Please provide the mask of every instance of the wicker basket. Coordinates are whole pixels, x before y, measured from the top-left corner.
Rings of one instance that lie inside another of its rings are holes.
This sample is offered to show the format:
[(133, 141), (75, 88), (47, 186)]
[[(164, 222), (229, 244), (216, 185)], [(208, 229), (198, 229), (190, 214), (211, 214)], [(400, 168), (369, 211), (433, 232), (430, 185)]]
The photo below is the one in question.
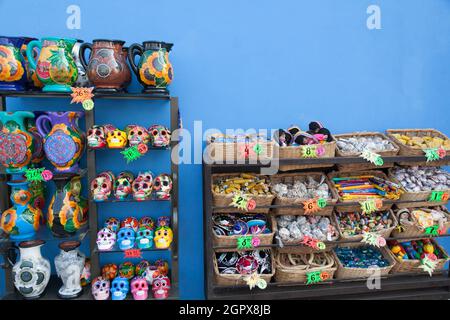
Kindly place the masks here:
[[(210, 159), (217, 163), (233, 163), (239, 160), (243, 161), (247, 160), (251, 161), (264, 160), (271, 160), (273, 156), (274, 142), (268, 140), (260, 139), (256, 141), (242, 142), (214, 142), (215, 138), (222, 137), (227, 137), (224, 135), (216, 134), (208, 137), (207, 142), (206, 153)], [(255, 152), (246, 153), (244, 148), (253, 148), (255, 144), (259, 144), (261, 146), (262, 150), (260, 154), (256, 154)]]
[[(342, 200), (332, 179), (336, 177), (347, 177), (355, 175), (371, 175), (387, 180), (387, 176), (381, 171), (372, 170), (370, 171), (360, 171), (355, 173), (351, 172), (332, 172), (327, 175), (339, 199), (338, 203), (344, 203), (348, 202), (348, 205), (336, 205), (335, 210), (339, 212), (352, 212), (361, 210), (361, 206), (358, 201), (364, 201), (367, 199), (363, 198), (351, 202), (349, 201), (342, 201)], [(379, 211), (385, 211), (391, 209), (392, 205), (391, 203), (387, 203), (383, 200), (383, 204)]]
[[(213, 206), (222, 208), (215, 208), (213, 212), (226, 212), (224, 213), (236, 212), (239, 210), (231, 205), (234, 194), (223, 194), (214, 192), (212, 184), (211, 189), (213, 197)], [(249, 213), (268, 213), (271, 208), (258, 208), (261, 206), (268, 206), (272, 205), (273, 199), (276, 197), (273, 195), (258, 195), (248, 194), (256, 203), (256, 208)], [(212, 174), (212, 182), (216, 181), (216, 179), (220, 177), (227, 178), (235, 177), (239, 174), (223, 173), (225, 174)], [(266, 182), (270, 179), (266, 178)]]
[[(374, 274), (375, 268), (358, 268), (344, 267), (333, 250), (332, 253), (337, 264), (337, 269), (335, 275), (335, 279), (348, 279), (367, 278)], [(389, 266), (375, 269), (379, 271), (379, 276), (387, 275), (395, 265), (396, 263), (395, 259), (391, 256), (386, 248), (384, 247), (379, 249), (383, 256), (390, 264)], [(365, 246), (358, 243), (356, 244), (349, 244), (342, 247), (352, 247)]]
[[(330, 192), (332, 197), (327, 200), (327, 206), (319, 211), (312, 214), (313, 215), (330, 216), (337, 201), (338, 197), (335, 190), (326, 175), (322, 173), (318, 172), (305, 172), (301, 173), (279, 174), (270, 177), (270, 181), (271, 185), (277, 183), (291, 183), (297, 178), (305, 177), (309, 176), (313, 177), (316, 181), (320, 180), (321, 176), (325, 176), (325, 181), (329, 187)], [(277, 208), (273, 209), (273, 212), (278, 215), (305, 215), (305, 212), (302, 205), (306, 199), (293, 199), (279, 196), (272, 190), (276, 197), (274, 203), (276, 205), (298, 205), (301, 207), (285, 208)]]
[[(288, 260), (290, 254), (282, 253), (278, 252), (275, 257), (275, 263), (276, 267), (274, 280), (278, 283), (306, 282), (307, 282), (307, 273), (316, 271), (327, 272), (329, 276), (329, 279), (333, 279), (335, 271), (337, 270), (336, 265), (334, 258), (331, 253), (326, 253), (327, 265), (323, 266), (311, 266), (312, 259), (314, 254), (310, 254), (300, 255), (300, 259), (304, 261), (305, 265), (294, 266), (290, 266)], [(317, 283), (321, 284), (322, 282)]]
[[(417, 221), (413, 215), (411, 220), (413, 220), (412, 224), (405, 225), (401, 225), (401, 230), (395, 228), (392, 232), (391, 236), (395, 238), (403, 238), (408, 237), (415, 238), (423, 236), (425, 232), (425, 229), (417, 224)], [(450, 216), (449, 212), (447, 208), (443, 206), (438, 207), (420, 208), (414, 208), (419, 209), (426, 211), (433, 209), (438, 210), (444, 213), (448, 220), (447, 222), (443, 224), (443, 234), (447, 233), (450, 226)], [(403, 209), (398, 208), (393, 211), (398, 221), (400, 227), (400, 222), (398, 212)]]
[[(424, 156), (424, 161), (412, 162), (399, 162), (398, 165), (419, 166), (442, 166), (449, 165), (450, 161), (446, 160), (440, 160), (428, 162), (426, 160), (424, 151), (420, 148), (408, 146), (400, 142), (393, 134), (401, 134), (411, 136), (417, 136), (421, 137), (426, 136), (437, 137), (435, 136), (445, 139), (449, 139), (446, 135), (437, 130), (433, 129), (388, 129), (386, 131), (389, 138), (397, 144), (400, 148), (399, 155), (410, 156)], [(447, 151), (450, 151), (448, 148)]]
[[(331, 251), (336, 245), (335, 241), (339, 239), (339, 236), (335, 236), (331, 241), (323, 241), (326, 246), (324, 250), (315, 249), (305, 245), (301, 244), (301, 240), (297, 241), (282, 242), (283, 246), (279, 246), (278, 251), (280, 253), (309, 254), (319, 252), (324, 252)], [(272, 223), (273, 229), (276, 235), (278, 235), (278, 230), (276, 218), (275, 216), (272, 216)], [(333, 219), (330, 219), (330, 223), (337, 229), (338, 227)], [(279, 238), (278, 241), (282, 241)]]
[[(394, 148), (393, 150), (375, 152), (381, 156), (394, 156), (398, 154), (400, 150), (396, 143), (392, 141), (385, 135), (381, 133), (377, 132), (357, 132), (353, 133), (335, 135), (336, 141), (340, 138), (363, 137), (377, 136), (390, 141)], [(374, 164), (368, 162), (366, 163), (342, 164), (337, 165), (339, 171), (352, 171), (365, 170), (385, 168), (393, 167), (395, 163), (385, 163), (381, 166), (377, 166)], [(336, 157), (356, 157), (362, 154), (359, 152), (348, 152), (342, 151), (337, 145), (336, 152)]]
[[(215, 254), (213, 254), (214, 274), (214, 278), (215, 284), (222, 286), (231, 286), (246, 285), (246, 283), (243, 279), (244, 276), (237, 274), (220, 274), (218, 267), (217, 259)], [(275, 262), (272, 249), (271, 252), (271, 257), (272, 273), (268, 274), (261, 274), (260, 277), (268, 283), (270, 282), (275, 273)]]
[[(396, 179), (393, 173), (393, 169), (389, 169), (388, 174), (388, 178), (393, 182), (401, 186), (404, 192), (401, 196), (399, 200), (402, 201), (412, 201), (410, 202), (398, 203), (396, 204), (398, 208), (408, 208), (429, 206), (433, 206), (444, 205), (448, 203), (448, 200), (439, 202), (429, 202), (428, 200), (433, 192), (431, 191), (407, 192), (404, 188), (400, 182)], [(450, 190), (445, 190), (445, 192), (450, 192)]]
[[(242, 237), (242, 235), (230, 235), (232, 236), (217, 235), (212, 229), (213, 241), (213, 246), (218, 247), (236, 247), (238, 238)], [(260, 247), (265, 246), (270, 246), (273, 242), (273, 238), (275, 234), (275, 230), (272, 228), (270, 233), (259, 234), (250, 236), (259, 238), (260, 242)], [(216, 252), (220, 252), (229, 251), (229, 249), (215, 249)], [(273, 220), (268, 217), (269, 228), (273, 224)], [(254, 250), (253, 248), (248, 250)]]
[[(373, 233), (375, 233), (385, 238), (389, 238), (392, 232), (396, 227), (398, 225), (398, 221), (395, 216), (392, 210), (393, 209), (389, 210), (389, 215), (393, 221), (393, 226), (389, 228), (386, 228), (382, 230)], [(339, 231), (340, 238), (346, 240), (350, 240), (359, 241), (363, 239), (363, 234), (361, 234), (350, 236), (345, 236), (342, 231), (340, 227), (339, 222), (335, 213), (334, 212), (332, 218), (334, 223), (337, 227)]]
[[(302, 150), (302, 146), (288, 146), (282, 147), (275, 143), (274, 144), (274, 158), (283, 159), (301, 159), (303, 156)], [(280, 165), (279, 170), (282, 171), (286, 171), (303, 169), (322, 168), (333, 167), (335, 164), (319, 164), (297, 165)], [(336, 141), (332, 141), (321, 144), (325, 151), (321, 158), (331, 158), (335, 157), (336, 145)]]
[[(421, 267), (420, 269), (421, 261), (417, 259), (401, 260), (396, 257), (389, 249), (387, 251), (391, 258), (395, 260), (396, 262), (392, 269), (391, 273), (423, 273), (425, 272)], [(437, 259), (438, 262), (434, 271), (437, 272), (442, 271), (447, 260), (448, 259)], [(433, 239), (431, 239), (432, 244), (440, 249), (444, 253), (448, 256), (447, 252)], [(399, 243), (406, 242), (406, 241), (399, 241)]]

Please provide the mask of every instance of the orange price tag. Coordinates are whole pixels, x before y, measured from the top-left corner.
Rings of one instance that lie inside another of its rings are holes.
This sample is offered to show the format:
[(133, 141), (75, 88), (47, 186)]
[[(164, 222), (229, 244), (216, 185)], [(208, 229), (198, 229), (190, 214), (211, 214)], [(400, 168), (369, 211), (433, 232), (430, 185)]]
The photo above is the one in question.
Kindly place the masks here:
[(317, 203), (317, 201), (316, 199), (312, 199), (303, 202), (303, 208), (305, 212), (305, 214), (311, 214), (320, 211), (320, 209)]
[(124, 258), (142, 258), (141, 250), (139, 249), (127, 249), (129, 250), (124, 250)]
[(80, 88), (76, 87), (71, 87), (72, 92), (71, 95), (72, 98), (71, 103), (83, 103), (84, 101), (92, 99), (93, 96), (94, 98), (94, 94), (92, 92), (94, 88), (94, 87), (87, 88), (81, 87)]
[(449, 195), (446, 191), (445, 193), (443, 193), (442, 197), (442, 201), (446, 201), (449, 200)]

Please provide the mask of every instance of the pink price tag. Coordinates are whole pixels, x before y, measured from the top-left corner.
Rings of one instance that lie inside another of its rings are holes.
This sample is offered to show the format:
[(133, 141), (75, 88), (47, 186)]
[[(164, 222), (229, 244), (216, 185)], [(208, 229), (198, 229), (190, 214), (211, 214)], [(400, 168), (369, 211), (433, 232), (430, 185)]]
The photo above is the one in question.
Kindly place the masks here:
[(319, 157), (324, 155), (325, 153), (325, 149), (322, 145), (318, 145), (316, 148), (316, 153), (318, 157), (319, 155)]
[(377, 243), (379, 247), (382, 247), (386, 246), (386, 242), (385, 238), (380, 236), (379, 238), (378, 236)]
[(42, 175), (42, 178), (46, 181), (50, 181), (53, 177), (53, 173), (49, 170), (44, 170), (41, 175)]
[(260, 239), (257, 237), (253, 237), (251, 241), (252, 245), (252, 247), (258, 247), (261, 243)]

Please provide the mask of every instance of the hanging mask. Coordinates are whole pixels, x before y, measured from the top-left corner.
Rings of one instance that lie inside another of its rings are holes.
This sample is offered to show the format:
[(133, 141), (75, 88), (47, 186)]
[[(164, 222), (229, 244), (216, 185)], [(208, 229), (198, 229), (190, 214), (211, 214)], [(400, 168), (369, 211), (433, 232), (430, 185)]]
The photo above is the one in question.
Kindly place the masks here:
[(118, 231), (120, 222), (117, 218), (113, 217), (110, 217), (105, 220), (104, 225), (105, 228), (109, 228), (111, 230), (115, 233)]
[(127, 295), (129, 291), (129, 283), (128, 279), (120, 277), (116, 277), (112, 282), (111, 287), (111, 296), (112, 300), (125, 300)]
[(153, 219), (151, 217), (143, 216), (139, 221), (139, 226), (146, 226), (153, 230), (155, 225)]
[(128, 261), (121, 263), (118, 268), (118, 272), (119, 276), (120, 277), (128, 279), (132, 279), (135, 275), (135, 267), (133, 263), (129, 261)]
[(155, 299), (164, 299), (168, 298), (169, 294), (169, 290), (171, 286), (170, 284), (170, 280), (168, 277), (164, 276), (158, 276), (158, 277), (154, 279), (152, 286), (153, 295)]
[(152, 285), (155, 278), (156, 278), (161, 274), (156, 266), (148, 266), (143, 273), (142, 276), (145, 278), (149, 285)]
[(135, 231), (131, 228), (120, 228), (118, 232), (117, 237), (118, 237), (117, 241), (120, 249), (122, 250), (126, 250), (131, 249), (134, 247), (135, 239)]
[(142, 201), (151, 199), (152, 193), (152, 182), (143, 180), (135, 180), (132, 187), (133, 193), (133, 198), (137, 201)]
[(123, 220), (122, 220), (120, 224), (120, 228), (132, 228), (134, 232), (138, 232), (137, 231), (139, 227), (139, 224), (137, 219), (133, 217), (128, 217)]
[(105, 131), (103, 126), (94, 125), (93, 127), (88, 130), (87, 143), (88, 147), (94, 149), (98, 149), (106, 147), (106, 136)]
[(148, 144), (150, 140), (150, 136), (146, 128), (136, 125), (128, 125), (125, 130), (127, 134), (128, 141), (130, 146), (136, 146), (140, 144), (141, 143)]
[(153, 189), (155, 193), (157, 199), (162, 200), (169, 200), (171, 196), (170, 195), (172, 188), (172, 180), (169, 174), (159, 174), (161, 175), (157, 176), (154, 182)]
[(111, 229), (107, 228), (102, 228), (97, 234), (97, 239), (96, 243), (97, 243), (98, 250), (102, 251), (106, 251), (111, 250), (114, 246), (116, 242), (116, 235)]
[(109, 298), (110, 292), (110, 281), (100, 276), (101, 277), (96, 277), (92, 283), (91, 290), (93, 296), (95, 300), (106, 300)]
[(112, 264), (107, 264), (102, 267), (101, 273), (103, 278), (108, 280), (111, 281), (118, 275), (118, 266), (115, 264), (110, 263)]
[(116, 130), (110, 131), (107, 134), (106, 142), (107, 141), (108, 148), (124, 148), (127, 144), (127, 134), (123, 131), (118, 129), (114, 129)]
[(146, 280), (142, 277), (134, 277), (131, 281), (131, 290), (134, 300), (146, 300), (148, 297), (148, 285)]
[(149, 268), (150, 264), (151, 263), (146, 260), (141, 260), (136, 266), (136, 268), (135, 272), (136, 276), (143, 276), (144, 273), (148, 266)]
[(156, 248), (161, 249), (165, 249), (169, 248), (173, 239), (173, 233), (171, 228), (167, 226), (163, 226), (165, 227), (158, 227), (155, 232), (154, 240)]
[(138, 231), (137, 234), (136, 240), (137, 246), (139, 249), (147, 249), (153, 247), (153, 230), (146, 226), (141, 226)]
[(127, 171), (122, 171), (117, 177), (114, 184), (114, 194), (116, 199), (119, 200), (123, 200), (127, 198), (132, 192), (132, 183), (134, 179), (134, 177), (132, 173)]
[(171, 137), (171, 133), (169, 129), (164, 126), (160, 125), (152, 125), (148, 130), (149, 134), (150, 132), (151, 142), (152, 146), (158, 148), (165, 147), (169, 146)]
[(111, 194), (112, 188), (114, 181), (114, 175), (110, 172), (102, 172), (92, 181), (90, 186), (91, 196), (92, 197), (94, 201), (98, 201), (99, 202), (107, 200)]

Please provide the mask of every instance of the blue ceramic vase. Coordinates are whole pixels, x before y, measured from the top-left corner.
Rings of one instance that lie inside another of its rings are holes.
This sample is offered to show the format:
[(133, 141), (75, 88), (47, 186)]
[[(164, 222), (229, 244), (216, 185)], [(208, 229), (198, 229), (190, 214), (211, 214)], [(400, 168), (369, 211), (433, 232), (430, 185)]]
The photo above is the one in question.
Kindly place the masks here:
[(0, 91), (21, 91), (25, 90), (28, 84), (28, 78), (25, 59), (22, 53), (22, 46), (24, 46), (27, 38), (21, 37), (8, 37), (0, 36)]

